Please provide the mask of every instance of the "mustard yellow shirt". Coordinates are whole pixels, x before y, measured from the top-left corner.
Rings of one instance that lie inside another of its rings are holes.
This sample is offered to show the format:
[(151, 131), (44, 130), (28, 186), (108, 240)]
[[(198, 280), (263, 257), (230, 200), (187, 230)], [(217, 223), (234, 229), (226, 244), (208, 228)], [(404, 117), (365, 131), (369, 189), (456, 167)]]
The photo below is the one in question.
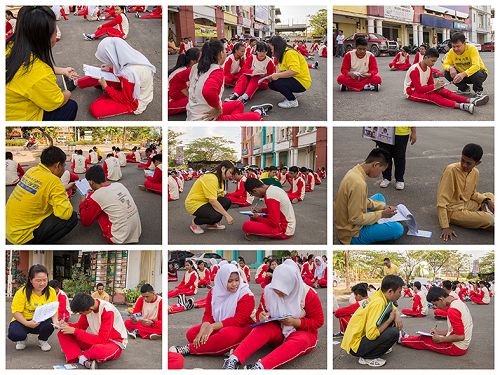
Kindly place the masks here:
[(292, 70), (298, 73), (297, 75), (293, 76), (307, 91), (311, 85), (312, 81), (311, 79), (308, 65), (304, 57), (297, 51), (291, 48), (286, 47), (283, 57), (282, 62), (278, 64), (278, 70), (281, 71)]
[(380, 334), (376, 323), (388, 304), (388, 302), (381, 290), (379, 289), (370, 296), (369, 299), (364, 301), (352, 316), (345, 331), (341, 345), (342, 349), (349, 353), (351, 350), (356, 353), (363, 337), (365, 337), (369, 340), (374, 340), (378, 338)]
[(269, 172), (265, 172), (261, 174), (260, 179), (269, 178)]
[(465, 51), (461, 55), (457, 55), (451, 48), (444, 59), (442, 66), (444, 70), (449, 71), (450, 67), (454, 66), (459, 73), (466, 72), (467, 76), (470, 76), (480, 70), (484, 70), (487, 75), (488, 71), (483, 62), (476, 47), (470, 44), (466, 44)]
[[(16, 292), (13, 299), (11, 307), (12, 315), (16, 312), (20, 312), (27, 321), (32, 320), (36, 307), (44, 305), (49, 303), (58, 301), (57, 296), (55, 290), (51, 287), (49, 287), (49, 298), (46, 298), (45, 294), (38, 296), (32, 293), (30, 297), (30, 301), (27, 300), (26, 295), (26, 291), (24, 287)], [(17, 320), (14, 317), (11, 321)]]
[(207, 173), (198, 178), (193, 185), (186, 198), (185, 203), (185, 207), (188, 212), (192, 215), (199, 208), (205, 204), (209, 202), (210, 199), (216, 199), (224, 195), (224, 187), (220, 186), (216, 175), (212, 173)]
[(44, 165), (40, 163), (36, 166), (31, 168), (26, 172), (9, 197), (6, 207), (6, 234), (7, 240), (13, 244), (23, 244), (34, 238), (33, 231), (40, 226), (43, 220), (52, 214), (64, 220), (68, 220), (71, 216), (73, 212), (73, 208), (62, 183), (60, 179), (55, 175)]
[(460, 162), (450, 164), (446, 167), (441, 176), (437, 191), (437, 208), (439, 221), (441, 228), (449, 228), (449, 221), (448, 212), (463, 210), (467, 202), (471, 200), (481, 204), (487, 196), (476, 191), (477, 186), (479, 179), (479, 172), (477, 168), (473, 168), (473, 170), (467, 174), (461, 168)]
[(108, 293), (104, 291), (103, 292), (102, 294), (98, 294), (100, 293), (96, 290), (90, 295), (95, 299), (99, 299), (104, 300), (108, 302), (110, 301), (110, 297)]
[[(5, 92), (6, 98), (6, 119), (9, 121), (41, 121), (43, 117), (44, 111), (50, 112), (60, 107), (64, 102), (64, 96), (61, 90), (57, 84), (56, 75), (50, 66), (37, 58), (34, 58), (33, 66), (28, 70), (23, 66), (18, 70), (13, 78), (6, 86)], [(7, 48), (6, 54), (10, 54), (10, 48)]]
[[(353, 237), (358, 237), (360, 229), (364, 226), (375, 224), (382, 216), (382, 211), (385, 207), (385, 202), (375, 201), (368, 198), (368, 189), (366, 181), (368, 177), (360, 164), (358, 164), (346, 173), (340, 184), (335, 200), (335, 224), (339, 239), (344, 244), (350, 244)], [(374, 210), (368, 213), (368, 209)]]
[(398, 126), (396, 127), (395, 128), (395, 135), (399, 136), (403, 136), (410, 135), (411, 131), (411, 127), (405, 126)]
[(398, 267), (392, 264), (391, 263), (391, 267), (383, 266), (383, 270), (384, 276), (391, 275), (399, 275), (399, 271)]

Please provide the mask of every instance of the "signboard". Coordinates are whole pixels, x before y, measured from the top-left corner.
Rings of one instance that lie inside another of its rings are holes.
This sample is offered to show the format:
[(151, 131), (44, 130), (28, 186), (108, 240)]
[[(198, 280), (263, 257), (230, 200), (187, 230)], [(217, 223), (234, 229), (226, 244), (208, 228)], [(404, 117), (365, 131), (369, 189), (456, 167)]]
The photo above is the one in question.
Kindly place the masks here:
[(89, 141), (93, 140), (92, 139), (92, 131), (84, 131), (84, 140)]
[(410, 6), (384, 6), (384, 17), (387, 18), (402, 21), (409, 22), (413, 22), (413, 18), (414, 14), (413, 8)]
[(217, 38), (217, 29), (215, 26), (211, 26), (195, 24), (195, 36), (200, 37)]
[(247, 18), (242, 18), (242, 23), (243, 27), (248, 28), (252, 27), (251, 26), (251, 20)]
[(465, 30), (465, 31), (469, 30), (469, 25), (465, 24), (466, 23), (457, 22), (453, 22), (454, 29), (457, 30)]
[(256, 5), (254, 8), (254, 17), (256, 21), (267, 24), (269, 21), (269, 8), (268, 6), (264, 6)]
[(393, 145), (395, 144), (395, 128), (393, 127), (369, 126), (363, 127), (362, 132), (362, 137), (366, 139), (371, 139), (371, 140)]

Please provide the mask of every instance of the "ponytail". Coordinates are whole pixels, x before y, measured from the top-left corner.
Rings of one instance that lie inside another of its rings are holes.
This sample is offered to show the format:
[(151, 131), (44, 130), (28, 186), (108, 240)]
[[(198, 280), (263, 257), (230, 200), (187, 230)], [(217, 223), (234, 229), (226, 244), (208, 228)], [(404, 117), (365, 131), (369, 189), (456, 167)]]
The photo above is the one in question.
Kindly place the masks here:
[(182, 67), (187, 67), (190, 63), (192, 61), (198, 61), (198, 60), (200, 56), (200, 52), (199, 48), (194, 47), (187, 50), (185, 54), (180, 54), (177, 59), (177, 61), (174, 67), (168, 70), (168, 76), (176, 70)]
[(201, 56), (198, 63), (198, 75), (206, 73), (210, 68), (211, 64), (218, 64), (218, 56), (224, 49), (224, 45), (219, 41), (221, 40), (213, 39), (212, 40), (205, 42), (202, 48), (201, 52)]

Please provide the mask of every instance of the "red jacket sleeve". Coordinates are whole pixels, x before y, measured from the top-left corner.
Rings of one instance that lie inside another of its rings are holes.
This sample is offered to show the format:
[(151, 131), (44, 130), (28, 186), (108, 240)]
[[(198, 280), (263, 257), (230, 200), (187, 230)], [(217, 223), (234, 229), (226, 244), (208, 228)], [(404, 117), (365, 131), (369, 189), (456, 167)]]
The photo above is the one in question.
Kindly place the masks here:
[(103, 29), (105, 27), (114, 27), (114, 26), (119, 24), (122, 22), (122, 18), (121, 15), (115, 15), (113, 19), (112, 20), (107, 22), (103, 24), (102, 25)]
[(66, 311), (69, 315), (69, 312), (67, 312), (67, 308), (66, 299), (67, 297), (62, 294), (59, 294), (58, 297), (59, 306), (58, 309), (58, 319), (62, 319), (63, 315), (67, 314), (66, 313)]
[(245, 63), (240, 72), (242, 73), (240, 74), (251, 73), (252, 73), (253, 70), (251, 69), (254, 56), (252, 55), (251, 55), (245, 59)]
[(155, 325), (153, 326), (162, 327), (162, 304), (163, 300), (162, 300), (159, 302), (158, 311), (157, 319), (153, 319), (154, 324)]
[(412, 308), (413, 311), (420, 312), (422, 309), (422, 304), (420, 295), (416, 294), (413, 299), (413, 303)]
[(162, 183), (162, 170), (159, 168), (155, 168), (153, 176), (147, 176), (147, 180), (151, 181), (153, 183)]
[(248, 325), (251, 321), (251, 315), (255, 306), (254, 296), (250, 294), (247, 294), (238, 301), (235, 313), (233, 317), (225, 319), (221, 322), (224, 327), (232, 326), (236, 326), (241, 327)]
[[(80, 316), (79, 320), (75, 323), (68, 323), (69, 326), (82, 330), (86, 330), (89, 326), (87, 319), (85, 315), (80, 315)], [(75, 333), (76, 335), (76, 330)]]
[(194, 285), (196, 278), (196, 274), (194, 271), (193, 273), (190, 277), (188, 281), (189, 282), (184, 285), (184, 288), (190, 288), (194, 287)]
[(343, 75), (347, 75), (350, 71), (351, 67), (351, 55), (350, 53), (346, 53), (344, 56), (341, 68), (341, 72)]
[(90, 226), (97, 218), (101, 214), (102, 210), (98, 203), (94, 201), (90, 194), (85, 200), (80, 203), (80, 220), (83, 226)]
[(103, 165), (103, 169), (105, 173), (106, 179), (108, 176), (108, 170), (107, 163), (104, 162)]
[(410, 78), (415, 91), (418, 93), (424, 93), (428, 92), (434, 88), (434, 84), (433, 79), (431, 74), (426, 86), (422, 86), (420, 80), (420, 75), (418, 69), (413, 69), (413, 70), (410, 74)]
[(276, 67), (273, 62), (272, 60), (270, 61), (269, 61), (266, 68), (267, 70), (267, 74), (268, 76), (274, 73), (275, 73), (276, 69)]
[(214, 323), (214, 321), (212, 313), (212, 307), (211, 303), (212, 297), (212, 288), (208, 293), (206, 299), (205, 309), (204, 314), (202, 320), (202, 322)]
[(369, 60), (369, 68), (368, 73), (374, 76), (378, 74), (378, 68), (376, 59), (374, 55), (370, 55)]
[(211, 107), (215, 108), (221, 106), (220, 96), (220, 91), (222, 86), (224, 82), (224, 71), (221, 69), (217, 69), (210, 74), (206, 81), (202, 90), (202, 94), (204, 98)]
[(416, 64), (418, 61), (418, 56), (419, 52), (417, 52), (417, 55), (416, 53), (413, 61), (413, 64)]
[(21, 177), (24, 175), (24, 171), (20, 164), (18, 162), (17, 171), (18, 174), (20, 178)]
[(391, 66), (395, 65), (399, 58), (401, 53), (399, 51), (395, 57), (389, 64), (389, 66)]
[(123, 104), (133, 106), (131, 107), (136, 107), (138, 103), (136, 99), (135, 100), (133, 96), (134, 88), (135, 84), (130, 82), (122, 77), (118, 77), (121, 83), (121, 90), (118, 90), (108, 85), (104, 91), (114, 100)]
[(334, 316), (338, 318), (343, 317), (352, 316), (360, 306), (358, 302), (355, 302), (355, 303), (345, 307), (340, 308), (335, 311)]
[(261, 320), (259, 318), (262, 311), (267, 312), (267, 311), (264, 300), (264, 291), (261, 295), (259, 303), (255, 317), (257, 322)]
[(111, 311), (104, 311), (101, 315), (101, 322), (98, 334), (94, 335), (87, 332), (81, 329), (76, 328), (75, 335), (78, 340), (90, 345), (101, 344), (107, 343), (111, 337), (111, 333), (113, 329), (114, 317), (114, 313)]
[(465, 331), (461, 315), (461, 312), (457, 309), (449, 307), (447, 314), (448, 320), (449, 320), (452, 327), (452, 331), (451, 334), (462, 335), (464, 335)]
[(186, 52), (185, 43), (183, 42), (181, 42), (179, 46), (179, 50), (178, 54), (181, 54)]
[(304, 185), (304, 184), (303, 180), (298, 180), (297, 184), (297, 188), (296, 192), (298, 192), (302, 191), (302, 189)]
[(266, 224), (274, 228), (279, 226), (280, 222), (280, 205), (278, 201), (274, 199), (266, 199), (266, 209), (261, 211), (268, 213), (266, 217), (262, 216), (257, 216), (256, 221)]
[(134, 305), (133, 312), (134, 314), (138, 313), (142, 313), (144, 302), (144, 300), (142, 296), (140, 296), (137, 300), (135, 304)]
[(310, 289), (306, 296), (304, 309), (305, 311), (305, 317), (301, 318), (301, 325), (297, 330), (304, 330), (316, 332), (324, 323), (324, 316), (323, 311), (320, 300), (316, 292)]

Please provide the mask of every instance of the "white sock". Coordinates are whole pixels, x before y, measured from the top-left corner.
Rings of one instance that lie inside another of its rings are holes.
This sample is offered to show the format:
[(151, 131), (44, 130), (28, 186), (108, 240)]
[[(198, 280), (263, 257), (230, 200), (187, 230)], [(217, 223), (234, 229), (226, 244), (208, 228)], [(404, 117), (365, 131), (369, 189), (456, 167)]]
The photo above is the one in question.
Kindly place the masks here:
[(248, 100), (249, 98), (247, 94), (245, 93), (241, 96), (239, 97), (243, 99), (245, 100)]
[(233, 360), (233, 359), (237, 361), (238, 363), (239, 361), (239, 359), (233, 354), (231, 354), (228, 359), (229, 360)]
[(95, 38), (95, 34), (94, 33), (90, 35), (92, 36), (90, 37)]
[(89, 360), (83, 355), (81, 355), (78, 357), (79, 363), (79, 364), (84, 365), (85, 361)]
[(465, 109), (464, 108), (464, 104), (467, 104), (465, 103), (460, 103), (459, 107), (460, 107), (461, 110)]

